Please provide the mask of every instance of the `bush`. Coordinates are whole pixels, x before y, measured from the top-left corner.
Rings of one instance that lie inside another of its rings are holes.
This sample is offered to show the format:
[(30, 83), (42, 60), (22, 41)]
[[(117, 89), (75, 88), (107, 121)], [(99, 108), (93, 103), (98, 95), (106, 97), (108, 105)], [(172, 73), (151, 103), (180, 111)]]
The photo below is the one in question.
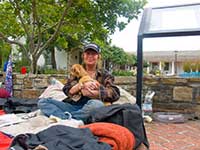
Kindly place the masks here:
[(117, 76), (133, 76), (133, 72), (124, 70), (117, 70), (119, 71), (114, 71), (113, 70), (112, 75)]
[(200, 72), (200, 61), (197, 65), (197, 71)]
[(187, 73), (191, 72), (191, 65), (188, 61), (187, 63), (184, 63), (183, 68), (184, 72), (189, 72)]
[(193, 63), (192, 62), (191, 67), (192, 72), (196, 72), (197, 68), (198, 68), (197, 63)]
[(58, 70), (54, 69), (45, 69), (41, 71), (41, 73), (46, 74), (67, 74), (66, 70), (61, 70), (63, 69)]
[(26, 67), (27, 71), (27, 74), (30, 70), (30, 66), (28, 66), (26, 65), (30, 63), (26, 60), (24, 59), (22, 60), (20, 60), (13, 62), (13, 71), (16, 72), (21, 72), (21, 69), (23, 66)]

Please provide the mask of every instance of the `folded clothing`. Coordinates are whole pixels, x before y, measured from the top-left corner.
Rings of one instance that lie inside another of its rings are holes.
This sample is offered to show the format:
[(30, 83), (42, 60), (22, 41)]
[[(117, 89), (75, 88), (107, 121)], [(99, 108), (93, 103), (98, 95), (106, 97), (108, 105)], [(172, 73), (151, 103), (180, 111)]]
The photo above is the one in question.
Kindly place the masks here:
[(4, 115), (5, 114), (4, 110), (0, 110), (0, 115)]
[(10, 97), (10, 93), (5, 89), (4, 88), (0, 88), (0, 98), (6, 98)]
[(11, 144), (12, 138), (8, 137), (8, 136), (1, 132), (0, 133), (0, 140), (1, 138), (0, 145), (0, 150), (4, 150), (8, 149), (9, 145)]
[(126, 128), (122, 126), (116, 124), (110, 123), (106, 123), (101, 122), (97, 123), (94, 123), (82, 126), (80, 127), (83, 128), (89, 128), (92, 132), (94, 135), (99, 137), (99, 141), (102, 142), (106, 143), (112, 146), (112, 150), (133, 150), (133, 149), (135, 145), (135, 138), (131, 132)]

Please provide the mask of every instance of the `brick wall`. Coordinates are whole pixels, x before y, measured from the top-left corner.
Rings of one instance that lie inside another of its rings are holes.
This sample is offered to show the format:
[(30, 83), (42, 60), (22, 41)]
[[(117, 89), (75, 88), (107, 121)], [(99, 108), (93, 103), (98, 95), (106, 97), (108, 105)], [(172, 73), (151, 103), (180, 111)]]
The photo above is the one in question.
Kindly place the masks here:
[(171, 111), (187, 113), (196, 114), (200, 117), (200, 78), (178, 78), (172, 77), (168, 78), (158, 77), (153, 78), (149, 77), (145, 77), (144, 80), (144, 88), (146, 87), (150, 88), (156, 92), (156, 93), (153, 100), (153, 105), (154, 111)]
[[(200, 116), (200, 78), (186, 78), (164, 77), (144, 77), (143, 82), (143, 92), (145, 96), (146, 91), (150, 89), (155, 91), (155, 95), (153, 99), (153, 111), (172, 111), (188, 113), (194, 113)], [(65, 75), (29, 75), (13, 74), (14, 92), (14, 96), (20, 98), (37, 98), (45, 89), (48, 85), (52, 76), (63, 82), (67, 81)], [(128, 91), (133, 95), (136, 96), (136, 77), (115, 77), (115, 83)], [(4, 75), (0, 73), (0, 82), (4, 82)]]

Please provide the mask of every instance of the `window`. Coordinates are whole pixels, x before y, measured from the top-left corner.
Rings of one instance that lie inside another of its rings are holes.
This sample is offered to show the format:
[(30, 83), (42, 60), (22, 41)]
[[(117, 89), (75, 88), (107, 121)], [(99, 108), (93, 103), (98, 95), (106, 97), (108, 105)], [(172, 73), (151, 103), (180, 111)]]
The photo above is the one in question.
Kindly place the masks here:
[(170, 66), (169, 62), (165, 62), (164, 65), (164, 71), (169, 71), (169, 66)]

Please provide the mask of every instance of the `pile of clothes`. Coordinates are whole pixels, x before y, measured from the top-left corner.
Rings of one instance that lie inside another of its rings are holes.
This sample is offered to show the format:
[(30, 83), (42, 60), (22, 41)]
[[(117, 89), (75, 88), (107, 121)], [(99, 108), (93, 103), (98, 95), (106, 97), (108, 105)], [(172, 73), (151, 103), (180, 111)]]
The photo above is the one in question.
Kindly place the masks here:
[(148, 147), (149, 146), (144, 127), (143, 121), (139, 107), (135, 104), (113, 104), (113, 105), (102, 107), (92, 111), (86, 123), (79, 120), (72, 119), (68, 120), (60, 120), (56, 118), (49, 118), (41, 114), (40, 114), (39, 110), (29, 113), (16, 114), (21, 120), (13, 124), (8, 125), (0, 127), (1, 134), (3, 134), (8, 138), (12, 137), (12, 143), (10, 142), (8, 147), (18, 150), (39, 149), (47, 149), (51, 150), (55, 149), (59, 150), (78, 149), (109, 150), (130, 150), (135, 149), (142, 143)]
[[(0, 98), (0, 108), (2, 109), (0, 112), (0, 149), (21, 150), (59, 150), (76, 150), (80, 149), (85, 150), (130, 150), (137, 149), (142, 144), (148, 148), (149, 144), (147, 139), (143, 121), (142, 113), (137, 104), (131, 103), (120, 103), (98, 108), (92, 111), (85, 122), (81, 120), (72, 119), (62, 120), (56, 117), (47, 117), (43, 115), (37, 107), (38, 99), (20, 99), (11, 97), (9, 98)], [(44, 92), (41, 96), (47, 96), (54, 87), (50, 86)], [(59, 93), (54, 93), (54, 95), (62, 99), (63, 95), (59, 95)], [(58, 88), (61, 89), (60, 85)]]

